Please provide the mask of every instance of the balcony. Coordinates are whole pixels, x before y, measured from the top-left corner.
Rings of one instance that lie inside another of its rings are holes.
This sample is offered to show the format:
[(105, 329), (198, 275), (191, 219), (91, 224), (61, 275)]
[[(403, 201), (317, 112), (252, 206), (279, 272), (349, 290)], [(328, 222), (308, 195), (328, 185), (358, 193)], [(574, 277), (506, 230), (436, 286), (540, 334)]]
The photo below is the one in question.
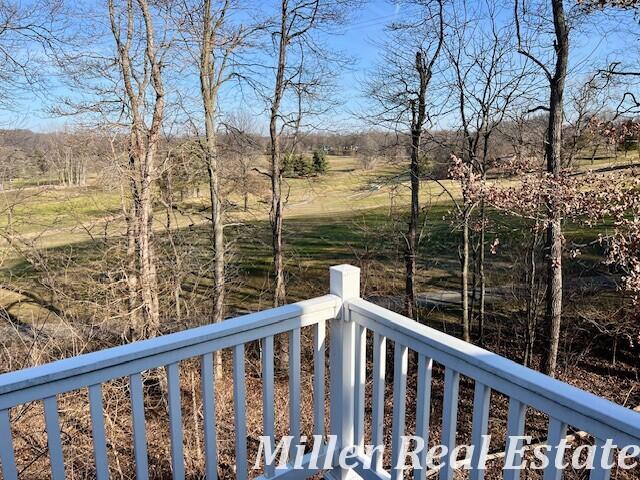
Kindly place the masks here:
[[(345, 265), (330, 269), (330, 294), (305, 301), (228, 320), (221, 324), (202, 327), (0, 375), (0, 461), (4, 480), (18, 479), (20, 470), (12, 439), (12, 409), (31, 402), (42, 402), (50, 471), (42, 474), (57, 480), (67, 478), (63, 441), (60, 425), (58, 397), (66, 393), (88, 388), (93, 458), (96, 479), (110, 479), (110, 447), (105, 431), (103, 384), (119, 378), (128, 384), (131, 418), (131, 446), (135, 459), (136, 479), (150, 478), (142, 375), (150, 369), (165, 368), (172, 479), (185, 479), (184, 428), (180, 386), (180, 363), (199, 358), (205, 466), (201, 476), (211, 479), (219, 478), (215, 395), (214, 352), (229, 348), (232, 354), (235, 449), (235, 479), (255, 478), (247, 443), (245, 344), (261, 342), (262, 434), (275, 444), (274, 335), (289, 335), (288, 384), (288, 429), (295, 442), (301, 436), (301, 409), (312, 409), (313, 435), (335, 435), (337, 449), (355, 447), (349, 468), (341, 468), (336, 455), (330, 455), (329, 442), (317, 442), (319, 459), (305, 454), (299, 466), (263, 464), (260, 478), (305, 478), (323, 474), (328, 478), (400, 479), (412, 471), (387, 467), (403, 462), (402, 443), (409, 409), (416, 414), (412, 421), (412, 434), (427, 441), (436, 424), (430, 419), (433, 363), (444, 370), (442, 414), (438, 422), (440, 443), (449, 451), (431, 472), (426, 468), (427, 450), (419, 452), (419, 465), (411, 474), (417, 480), (437, 475), (442, 480), (451, 480), (459, 467), (455, 454), (461, 376), (474, 381), (472, 421), (470, 427), (471, 445), (479, 446), (487, 433), (492, 390), (508, 397), (507, 438), (523, 435), (527, 410), (540, 412), (549, 417), (545, 443), (554, 451), (560, 447), (569, 427), (583, 432), (590, 443), (596, 445), (590, 479), (605, 480), (609, 477), (613, 452), (605, 447), (608, 440), (619, 448), (640, 444), (640, 414), (522, 366), (507, 359), (420, 324), (359, 298), (359, 269)], [(313, 405), (301, 403), (301, 330), (306, 327), (312, 330)], [(393, 371), (392, 386), (391, 432), (385, 432), (385, 371)], [(406, 394), (410, 356), (416, 362), (416, 404), (407, 409)], [(482, 453), (478, 447), (470, 458), (470, 479), (483, 480)], [(364, 447), (366, 436), (374, 446), (384, 444), (390, 433), (390, 462), (375, 450), (370, 454)], [(553, 462), (543, 470), (545, 480), (558, 480), (563, 473)], [(386, 367), (387, 341), (393, 342), (393, 366)], [(516, 480), (522, 470), (504, 470), (505, 479)], [(330, 422), (326, 429), (325, 414), (327, 397)], [(329, 377), (329, 392), (325, 392), (325, 375)], [(329, 369), (325, 368), (327, 349), (329, 354)]]

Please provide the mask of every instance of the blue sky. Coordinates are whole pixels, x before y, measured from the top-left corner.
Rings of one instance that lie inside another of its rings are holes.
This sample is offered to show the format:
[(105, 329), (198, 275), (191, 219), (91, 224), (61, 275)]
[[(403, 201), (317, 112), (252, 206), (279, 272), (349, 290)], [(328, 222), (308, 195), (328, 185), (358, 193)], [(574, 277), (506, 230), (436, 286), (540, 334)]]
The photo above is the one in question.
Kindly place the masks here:
[[(398, 16), (398, 8), (392, 1), (380, 0), (371, 0), (352, 13), (349, 23), (341, 27), (341, 34), (328, 36), (326, 40), (331, 48), (344, 53), (354, 60), (350, 69), (344, 72), (336, 72), (340, 99), (345, 100), (340, 108), (332, 114), (328, 127), (356, 125), (349, 113), (357, 108), (362, 99), (361, 83), (367, 72), (376, 65), (379, 55), (378, 45), (384, 41), (385, 27)], [(603, 65), (608, 59), (629, 57), (638, 60), (638, 23), (627, 14), (621, 23), (619, 17), (609, 18), (599, 15), (588, 20), (574, 38), (574, 42), (571, 63), (576, 73), (574, 78), (579, 79), (582, 71), (588, 71), (596, 64)], [(56, 118), (47, 113), (47, 108), (58, 96), (72, 93), (53, 79), (48, 90), (41, 96), (26, 94), (16, 101), (16, 112), (0, 111), (0, 128), (26, 128), (38, 131), (48, 131), (62, 128), (72, 120), (68, 118)], [(469, 0), (469, 4), (493, 0)], [(196, 84), (193, 91), (197, 91)]]
[[(397, 18), (398, 8), (390, 2), (382, 0), (376, 0), (352, 15), (352, 21), (344, 27), (344, 32), (330, 40), (337, 48), (355, 57), (356, 63), (351, 71), (348, 71), (341, 83), (347, 88), (350, 86), (357, 87), (355, 80), (376, 63), (378, 54), (376, 45), (384, 40), (385, 26)], [(359, 94), (359, 90), (355, 89), (350, 93)]]
[[(397, 9), (391, 2), (384, 0), (374, 0), (367, 3), (364, 7), (353, 13), (348, 24), (341, 28), (341, 34), (329, 36), (326, 40), (331, 47), (343, 52), (354, 59), (351, 70), (345, 72), (337, 79), (341, 98), (357, 98), (360, 94), (357, 79), (362, 77), (363, 71), (369, 69), (376, 61), (376, 50), (373, 43), (382, 39), (385, 25), (394, 19)], [(48, 112), (49, 105), (60, 95), (72, 95), (74, 93), (52, 78), (46, 92), (39, 95), (35, 95), (27, 93), (21, 98), (16, 100), (16, 111), (0, 111), (0, 128), (24, 128), (36, 131), (49, 131), (62, 128), (66, 125), (73, 125), (73, 119), (53, 116)], [(350, 108), (346, 105), (344, 110), (337, 114), (345, 119), (349, 118), (346, 111)]]

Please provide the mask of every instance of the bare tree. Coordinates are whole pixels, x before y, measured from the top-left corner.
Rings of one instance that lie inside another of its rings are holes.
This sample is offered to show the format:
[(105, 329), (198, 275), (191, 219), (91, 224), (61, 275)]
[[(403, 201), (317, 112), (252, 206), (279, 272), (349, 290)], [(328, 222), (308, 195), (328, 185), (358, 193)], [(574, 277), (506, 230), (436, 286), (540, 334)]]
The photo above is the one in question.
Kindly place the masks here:
[(374, 132), (362, 132), (360, 136), (357, 146), (356, 156), (358, 159), (361, 166), (364, 170), (370, 170), (375, 167), (375, 166), (382, 157), (382, 147), (377, 140)]
[(383, 60), (373, 79), (367, 87), (367, 92), (374, 100), (374, 118), (409, 136), (409, 169), (411, 200), (407, 231), (404, 236), (405, 246), (405, 311), (409, 317), (416, 318), (416, 261), (418, 249), (422, 236), (422, 210), (420, 204), (420, 164), (423, 155), (422, 148), (424, 131), (429, 119), (428, 107), (430, 103), (428, 92), (436, 63), (441, 52), (445, 37), (444, 0), (435, 0), (427, 2), (405, 2), (411, 10), (411, 17), (404, 21), (395, 23), (391, 27), (392, 39), (386, 47)]
[[(160, 325), (157, 278), (153, 234), (153, 184), (158, 175), (156, 160), (165, 108), (165, 93), (162, 75), (163, 55), (166, 50), (163, 39), (157, 46), (154, 18), (147, 0), (128, 0), (117, 6), (115, 0), (109, 0), (108, 5), (111, 30), (117, 51), (117, 62), (124, 90), (123, 102), (128, 114), (130, 125), (128, 155), (131, 194), (132, 200), (130, 209), (127, 213), (130, 250), (135, 250), (137, 265), (134, 275), (133, 296), (139, 291), (142, 322), (134, 327), (134, 335), (139, 338), (157, 335)], [(137, 22), (139, 15), (143, 23)]]
[[(327, 100), (326, 95), (321, 94), (331, 85), (330, 70), (325, 68), (328, 59), (336, 66), (342, 63), (339, 58), (330, 55), (324, 46), (318, 43), (315, 37), (320, 29), (341, 22), (348, 7), (356, 1), (334, 0), (327, 1), (313, 0), (280, 0), (279, 10), (270, 33), (275, 47), (275, 64), (272, 69), (275, 73), (270, 95), (266, 96), (269, 113), (269, 148), (271, 192), (270, 220), (272, 232), (273, 272), (273, 306), (282, 305), (286, 300), (286, 290), (284, 270), (283, 231), (284, 210), (282, 156), (285, 150), (293, 150), (298, 139), (298, 133), (303, 124), (303, 118), (319, 112), (312, 108), (312, 104), (318, 105)], [(283, 143), (286, 136), (291, 144), (287, 149)], [(319, 109), (326, 110), (327, 106)]]
[[(514, 14), (519, 53), (534, 62), (539, 68), (548, 82), (549, 90), (549, 104), (539, 108), (548, 112), (548, 124), (545, 147), (546, 167), (547, 174), (559, 179), (562, 174), (562, 147), (564, 95), (569, 56), (569, 27), (565, 13), (563, 0), (550, 0), (550, 20), (553, 24), (553, 50), (551, 54), (552, 59), (548, 62), (537, 54), (524, 41), (521, 15), (524, 10), (526, 0), (514, 0)], [(562, 279), (562, 220), (558, 212), (552, 207), (553, 203), (550, 198), (548, 202), (549, 207), (545, 251), (547, 267), (547, 280), (545, 320), (547, 331), (547, 345), (542, 368), (545, 373), (554, 377), (557, 362), (562, 316), (562, 298), (563, 294)]]
[(26, 91), (42, 94), (46, 91), (46, 84), (49, 79), (46, 75), (46, 56), (67, 36), (69, 31), (62, 22), (63, 2), (59, 0), (36, 0), (32, 2), (6, 0), (0, 3), (0, 105), (6, 109), (13, 110), (20, 105), (20, 101)]
[(604, 80), (597, 71), (596, 73), (590, 75), (586, 81), (568, 87), (568, 99), (565, 117), (568, 124), (565, 128), (563, 141), (564, 145), (563, 168), (573, 168), (577, 155), (588, 147), (592, 148), (591, 163), (593, 164), (600, 144), (596, 129), (591, 128), (593, 122), (611, 102), (608, 85), (609, 81)]
[(51, 140), (48, 154), (59, 177), (61, 183), (65, 186), (83, 186), (86, 184), (88, 155), (87, 149), (90, 144), (82, 135), (75, 135), (71, 133), (64, 132), (55, 134)]
[[(225, 254), (226, 246), (224, 234), (223, 201), (221, 189), (221, 159), (218, 151), (219, 93), (223, 85), (234, 77), (234, 57), (245, 44), (247, 36), (253, 29), (233, 25), (229, 17), (237, 2), (230, 0), (208, 0), (192, 2), (186, 0), (182, 2), (179, 20), (186, 49), (190, 52), (193, 62), (197, 65), (204, 122), (204, 137), (200, 141), (204, 162), (207, 170), (211, 208), (211, 226), (213, 261), (214, 296), (212, 314), (212, 323), (220, 323), (224, 317), (225, 291)], [(222, 376), (222, 366), (221, 357), (218, 351), (215, 360), (217, 375)], [(195, 43), (196, 49), (191, 48)]]
[[(493, 139), (510, 111), (526, 90), (525, 80), (530, 76), (529, 61), (518, 66), (514, 60), (517, 48), (510, 40), (513, 36), (513, 23), (499, 20), (503, 15), (498, 6), (489, 3), (473, 8), (463, 1), (454, 19), (451, 38), (446, 47), (453, 77), (453, 89), (456, 93), (453, 97), (454, 109), (458, 112), (462, 141), (460, 159), (483, 180), (491, 167), (498, 163), (498, 153), (493, 144)], [(469, 342), (476, 298), (478, 305), (479, 338), (482, 342), (484, 327), (486, 288), (485, 259), (486, 253), (486, 220), (485, 201), (481, 197), (476, 201), (463, 198), (458, 215), (461, 234), (459, 247), (463, 338)], [(479, 209), (477, 243), (471, 226), (475, 209)], [(478, 31), (469, 26), (481, 21), (488, 27), (485, 31)], [(473, 282), (470, 282), (470, 265), (474, 255), (476, 261), (473, 265)], [(463, 197), (470, 190), (462, 188)], [(473, 288), (470, 296), (470, 283)]]
[(257, 129), (252, 115), (244, 110), (228, 115), (224, 122), (225, 134), (223, 141), (223, 154), (228, 161), (227, 169), (225, 174), (233, 188), (242, 195), (243, 211), (249, 212), (249, 195), (256, 195), (260, 189), (260, 184), (256, 181), (254, 169), (263, 150), (264, 146), (261, 137), (256, 133)]
[(287, 77), (287, 55), (291, 42), (301, 37), (314, 26), (319, 5), (319, 1), (291, 3), (287, 0), (282, 0), (278, 37), (278, 52), (276, 74), (272, 98), (270, 108), (269, 131), (271, 143), (270, 148), (271, 209), (270, 216), (272, 231), (273, 264), (274, 272), (273, 302), (276, 307), (284, 303), (286, 296), (284, 273), (282, 232), (283, 220), (282, 176), (281, 167), (281, 133), (278, 126), (281, 106), (287, 85), (290, 81)]

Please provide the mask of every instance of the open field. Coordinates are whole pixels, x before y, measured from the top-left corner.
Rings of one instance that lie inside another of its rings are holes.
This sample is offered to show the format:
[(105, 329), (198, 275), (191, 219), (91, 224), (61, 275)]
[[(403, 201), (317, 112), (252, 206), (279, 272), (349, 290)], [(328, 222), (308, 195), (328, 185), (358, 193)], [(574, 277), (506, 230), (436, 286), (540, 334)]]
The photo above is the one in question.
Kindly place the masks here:
[[(114, 313), (105, 321), (103, 307), (118, 312), (110, 296), (121, 280), (117, 273), (124, 258), (124, 232), (120, 193), (94, 178), (88, 188), (27, 188), (3, 194), (5, 204), (17, 203), (10, 216), (3, 216), (0, 227), (11, 233), (3, 239), (0, 302), (11, 316), (3, 320), (4, 347), (15, 341), (27, 364), (67, 356), (122, 342), (126, 323)], [(325, 294), (328, 284), (328, 266), (349, 262), (362, 267), (363, 294), (375, 302), (401, 311), (404, 284), (402, 232), (406, 229), (405, 211), (408, 204), (407, 176), (396, 166), (382, 165), (365, 172), (354, 158), (330, 156), (330, 172), (324, 177), (287, 180), (288, 198), (285, 223), (286, 266), (289, 301)], [(602, 262), (602, 247), (595, 241), (602, 230), (569, 223), (565, 228), (568, 245), (579, 244), (583, 255), (565, 261), (567, 333), (563, 336), (559, 378), (625, 405), (640, 405), (637, 372), (632, 359), (622, 350), (613, 368), (610, 341), (583, 328), (593, 311), (617, 311), (622, 301), (613, 277)], [(155, 213), (155, 230), (161, 277), (179, 274), (185, 306), (179, 318), (169, 291), (161, 292), (163, 331), (168, 332), (207, 322), (211, 297), (210, 240), (203, 184), (200, 197), (186, 197), (171, 214), (171, 229), (166, 228), (167, 210), (158, 204)], [(422, 200), (428, 211), (418, 270), (420, 319), (438, 329), (458, 336), (460, 312), (458, 238), (451, 210), (460, 193), (453, 181), (443, 181), (453, 199), (435, 182), (424, 182)], [(523, 273), (513, 266), (522, 262), (522, 247), (529, 239), (520, 219), (493, 211), (489, 213), (488, 239), (500, 238), (500, 244), (488, 261), (487, 329), (485, 347), (520, 361), (525, 310), (518, 291)], [(240, 211), (241, 200), (232, 195), (228, 212), (229, 272), (228, 315), (271, 307), (271, 251), (267, 196), (250, 196), (249, 212)], [(218, 381), (220, 471), (231, 478), (234, 446), (232, 389), (230, 373)], [(150, 421), (149, 447), (154, 475), (160, 478), (171, 470), (166, 451), (167, 431), (161, 406)], [(259, 354), (248, 347), (249, 430), (253, 436), (261, 434)], [(84, 439), (87, 412), (75, 412), (82, 399), (68, 395), (61, 399), (64, 430)], [(44, 283), (56, 296), (56, 303), (65, 307), (64, 321), (50, 310), (9, 288), (29, 287), (37, 293)], [(434, 369), (432, 441), (439, 437), (443, 383), (442, 369)], [(490, 430), (498, 441), (491, 448), (498, 449), (506, 418), (506, 400), (495, 394)], [(129, 462), (127, 425), (110, 427), (118, 461)], [(470, 424), (473, 386), (467, 378), (461, 385), (460, 425)], [(193, 460), (188, 468), (199, 471), (202, 461), (195, 429), (186, 429), (186, 449)], [(114, 382), (106, 387), (107, 409), (118, 411), (127, 386)], [(546, 418), (531, 411), (527, 427), (535, 437), (545, 434)], [(182, 383), (185, 396), (198, 387), (193, 373), (195, 365), (184, 365)], [(38, 406), (22, 419), (24, 432), (40, 428)], [(304, 400), (310, 402), (311, 371), (303, 370)], [(286, 408), (278, 409), (277, 432), (287, 432)], [(158, 390), (162, 377), (150, 373), (147, 395)], [(21, 437), (17, 443), (27, 458), (33, 458), (33, 447)], [(287, 378), (277, 378), (278, 396), (287, 398)], [(415, 378), (410, 376), (408, 397), (415, 398)], [(186, 249), (186, 255), (174, 257), (172, 244)], [(185, 402), (184, 414), (190, 423), (194, 410)], [(620, 164), (601, 161), (594, 168), (610, 168)], [(41, 467), (37, 460), (27, 470), (35, 475)], [(387, 383), (387, 398), (392, 398), (392, 382)], [(464, 437), (470, 433), (462, 426), (459, 434)], [(303, 419), (303, 428), (308, 428), (310, 418)]]
[[(327, 266), (339, 263), (359, 263), (363, 268), (365, 293), (398, 308), (403, 285), (402, 232), (406, 229), (404, 216), (410, 193), (406, 175), (397, 165), (380, 164), (366, 171), (353, 157), (329, 157), (329, 174), (319, 177), (286, 180), (285, 238), (290, 301), (325, 291)], [(51, 258), (65, 258), (65, 276), (81, 275), (85, 263), (98, 261), (124, 233), (120, 191), (95, 177), (86, 188), (29, 188), (6, 192), (0, 197), (5, 205), (17, 204), (0, 221), (0, 228), (8, 228), (12, 235)], [(458, 287), (458, 243), (452, 211), (459, 196), (459, 186), (453, 181), (445, 180), (440, 183), (424, 180), (421, 197), (428, 214), (421, 250), (418, 281), (428, 319), (457, 323), (456, 310), (435, 308), (430, 299), (455, 294)], [(233, 278), (228, 301), (230, 314), (269, 306), (269, 278), (271, 257), (268, 217), (268, 196), (265, 184), (264, 195), (251, 196), (247, 213), (235, 206), (228, 209), (227, 217), (231, 259), (229, 268)], [(159, 243), (164, 246), (169, 236), (194, 246), (193, 253), (204, 266), (208, 259), (207, 199), (203, 182), (199, 196), (186, 198), (171, 212), (171, 231), (166, 228), (167, 210), (158, 204), (155, 215), (155, 229)], [(614, 284), (603, 277), (602, 249), (595, 241), (601, 230), (575, 225), (566, 225), (568, 247), (574, 243), (581, 246), (582, 256), (566, 262), (568, 290), (578, 292), (590, 288), (599, 291), (594, 303), (616, 291)], [(492, 211), (488, 231), (489, 243), (498, 237), (500, 244), (495, 254), (491, 254), (488, 287), (499, 286), (497, 294), (504, 299), (519, 280), (511, 265), (524, 238), (516, 218)], [(7, 245), (5, 238), (1, 273), (3, 277), (19, 283), (37, 273)], [(598, 159), (593, 166), (588, 159), (582, 160), (582, 168), (602, 169), (634, 162), (622, 156), (617, 164), (613, 159)], [(209, 280), (205, 276), (193, 283), (205, 288)], [(1, 302), (15, 301), (15, 293), (7, 293)], [(241, 199), (231, 193), (230, 204), (239, 205)], [(20, 306), (15, 308), (28, 308), (31, 314), (33, 306)]]

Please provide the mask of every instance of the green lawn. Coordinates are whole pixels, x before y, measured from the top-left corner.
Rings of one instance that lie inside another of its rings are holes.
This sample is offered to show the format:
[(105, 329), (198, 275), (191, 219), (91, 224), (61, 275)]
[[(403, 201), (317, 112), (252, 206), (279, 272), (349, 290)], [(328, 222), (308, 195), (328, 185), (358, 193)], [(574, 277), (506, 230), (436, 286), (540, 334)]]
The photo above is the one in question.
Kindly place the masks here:
[[(349, 157), (329, 157), (330, 171), (326, 176), (307, 179), (286, 179), (285, 240), (289, 297), (294, 300), (325, 292), (329, 265), (348, 262), (361, 264), (366, 277), (365, 290), (368, 295), (398, 296), (403, 288), (403, 253), (402, 234), (406, 229), (406, 212), (410, 194), (405, 173), (399, 166), (379, 165), (369, 171), (363, 171), (356, 159)], [(89, 188), (47, 188), (8, 193), (1, 198), (5, 205), (17, 203), (11, 214), (11, 228), (26, 242), (32, 242), (46, 257), (49, 271), (59, 270), (66, 279), (78, 278), (77, 287), (98, 273), (91, 270), (112, 266), (124, 253), (121, 241), (124, 231), (119, 190), (100, 187), (95, 180)], [(268, 219), (268, 189), (263, 183), (261, 196), (250, 196), (250, 212), (229, 210), (227, 235), (230, 245), (230, 271), (234, 277), (228, 300), (230, 312), (262, 308), (269, 304), (269, 276), (271, 268), (270, 230)], [(459, 281), (458, 234), (454, 228), (452, 200), (436, 182), (424, 182), (421, 196), (428, 213), (419, 258), (419, 291), (432, 289), (457, 290)], [(487, 253), (489, 285), (504, 285), (520, 280), (513, 267), (514, 261), (521, 261), (527, 230), (519, 218), (489, 211), (488, 244), (497, 237), (501, 241), (496, 254)], [(210, 260), (208, 229), (203, 209), (207, 204), (204, 185), (200, 197), (186, 199), (182, 205), (183, 213), (172, 217), (172, 238), (191, 252), (187, 261), (200, 268)], [(599, 231), (577, 225), (567, 225), (565, 229), (569, 246), (579, 244), (584, 254), (577, 260), (568, 259), (565, 265), (568, 278), (584, 274), (585, 266), (595, 274), (603, 270), (601, 246), (594, 242)], [(5, 244), (1, 275), (6, 280), (23, 284), (38, 282), (42, 274)], [(159, 254), (166, 265), (160, 273), (170, 275), (173, 267), (164, 209), (158, 208), (155, 215)], [(205, 276), (186, 280), (198, 292), (201, 288), (205, 297), (211, 279)], [(460, 190), (453, 181), (444, 181), (446, 186), (457, 199)], [(7, 228), (7, 213), (0, 220), (0, 228)], [(241, 199), (232, 194), (229, 200), (239, 205)]]

